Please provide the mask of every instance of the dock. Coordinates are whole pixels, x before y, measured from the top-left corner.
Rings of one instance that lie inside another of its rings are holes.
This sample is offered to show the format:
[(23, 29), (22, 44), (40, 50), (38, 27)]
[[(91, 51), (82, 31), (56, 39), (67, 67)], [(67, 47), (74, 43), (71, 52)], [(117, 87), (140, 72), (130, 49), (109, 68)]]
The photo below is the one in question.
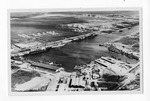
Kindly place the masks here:
[(13, 46), (15, 46), (20, 49), (16, 51), (11, 51), (11, 57), (22, 56), (29, 54), (33, 54), (45, 51), (48, 49), (52, 48), (56, 48), (61, 47), (67, 44), (68, 43), (72, 42), (73, 41), (79, 41), (83, 40), (87, 38), (93, 37), (98, 35), (98, 33), (95, 32), (91, 33), (90, 33), (82, 35), (72, 37), (66, 38), (65, 39), (52, 42), (42, 43), (38, 42), (26, 43), (18, 43)]
[(60, 67), (55, 66), (42, 63), (36, 62), (32, 62), (31, 65), (32, 67), (36, 67), (45, 69), (53, 71), (55, 71)]

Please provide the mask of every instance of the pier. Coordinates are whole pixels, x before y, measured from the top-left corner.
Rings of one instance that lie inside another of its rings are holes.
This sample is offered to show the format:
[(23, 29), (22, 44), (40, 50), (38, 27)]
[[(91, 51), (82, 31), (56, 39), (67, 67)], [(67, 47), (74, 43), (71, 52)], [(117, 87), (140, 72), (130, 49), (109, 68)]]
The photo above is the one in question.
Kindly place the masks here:
[(79, 41), (83, 40), (87, 38), (93, 37), (98, 35), (98, 33), (94, 32), (92, 33), (90, 33), (82, 35), (72, 37), (66, 38), (65, 39), (52, 42), (42, 43), (38, 42), (26, 43), (18, 43), (13, 45), (18, 48), (20, 48), (16, 51), (11, 51), (11, 57), (22, 56), (29, 54), (33, 54), (45, 51), (46, 50), (52, 48), (56, 48), (61, 47), (67, 44), (68, 43), (72, 42), (73, 41)]
[(31, 65), (33, 67), (35, 67), (45, 69), (50, 70), (55, 72), (59, 67), (51, 65), (50, 65), (43, 63), (36, 62), (32, 62)]

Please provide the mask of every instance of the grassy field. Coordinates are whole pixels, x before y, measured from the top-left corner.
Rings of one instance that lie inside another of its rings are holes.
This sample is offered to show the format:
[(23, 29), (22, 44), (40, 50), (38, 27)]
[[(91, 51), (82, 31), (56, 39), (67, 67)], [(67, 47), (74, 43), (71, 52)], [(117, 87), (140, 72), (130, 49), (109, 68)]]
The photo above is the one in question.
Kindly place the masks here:
[(135, 51), (139, 52), (139, 46), (140, 48), (139, 41), (140, 41), (139, 38), (139, 33), (136, 33), (134, 36), (134, 37), (127, 36), (115, 41), (115, 42), (119, 42), (123, 44), (132, 46), (132, 50)]
[(30, 80), (35, 77), (39, 77), (40, 75), (38, 72), (34, 71), (28, 71), (18, 70), (18, 71), (12, 74), (11, 77), (11, 87), (14, 88), (16, 84), (21, 84), (26, 82)]

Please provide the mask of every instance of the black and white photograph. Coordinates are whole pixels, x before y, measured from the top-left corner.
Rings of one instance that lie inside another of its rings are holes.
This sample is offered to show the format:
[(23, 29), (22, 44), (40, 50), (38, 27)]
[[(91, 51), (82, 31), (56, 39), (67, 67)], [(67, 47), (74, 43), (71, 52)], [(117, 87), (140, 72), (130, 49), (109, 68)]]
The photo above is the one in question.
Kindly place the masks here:
[(49, 9), (39, 10), (41, 9), (27, 10), (9, 10), (8, 18), (10, 42), (10, 60), (9, 73), (10, 91), (14, 93), (21, 92), (19, 93), (30, 92), (51, 92), (49, 93), (58, 92), (68, 93), (87, 92), (94, 92), (98, 93), (109, 92), (116, 92), (120, 93), (124, 92), (135, 93), (141, 93), (143, 88), (142, 81), (143, 74), (142, 73), (142, 35), (141, 8), (122, 8), (112, 9), (108, 8), (102, 9), (88, 9), (70, 9), (68, 8), (64, 10), (60, 9), (53, 10)]

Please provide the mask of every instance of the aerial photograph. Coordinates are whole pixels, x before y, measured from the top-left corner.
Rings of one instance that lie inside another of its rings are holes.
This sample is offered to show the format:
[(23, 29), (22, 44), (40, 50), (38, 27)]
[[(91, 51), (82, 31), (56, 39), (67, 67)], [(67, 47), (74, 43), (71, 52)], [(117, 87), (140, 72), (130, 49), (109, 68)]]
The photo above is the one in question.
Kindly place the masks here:
[(46, 10), (42, 11), (38, 10), (26, 10), (22, 11), (20, 10), (10, 11), (9, 17), (10, 35), (10, 68), (9, 66), (11, 92), (61, 92), (94, 91), (100, 92), (109, 91), (120, 91), (118, 92), (127, 91), (134, 91), (140, 92), (142, 88), (141, 83), (141, 60), (140, 56), (141, 52), (140, 41), (141, 36), (140, 25), (140, 10), (123, 9), (119, 10), (91, 10), (79, 10), (57, 11), (59, 10), (54, 11)]

